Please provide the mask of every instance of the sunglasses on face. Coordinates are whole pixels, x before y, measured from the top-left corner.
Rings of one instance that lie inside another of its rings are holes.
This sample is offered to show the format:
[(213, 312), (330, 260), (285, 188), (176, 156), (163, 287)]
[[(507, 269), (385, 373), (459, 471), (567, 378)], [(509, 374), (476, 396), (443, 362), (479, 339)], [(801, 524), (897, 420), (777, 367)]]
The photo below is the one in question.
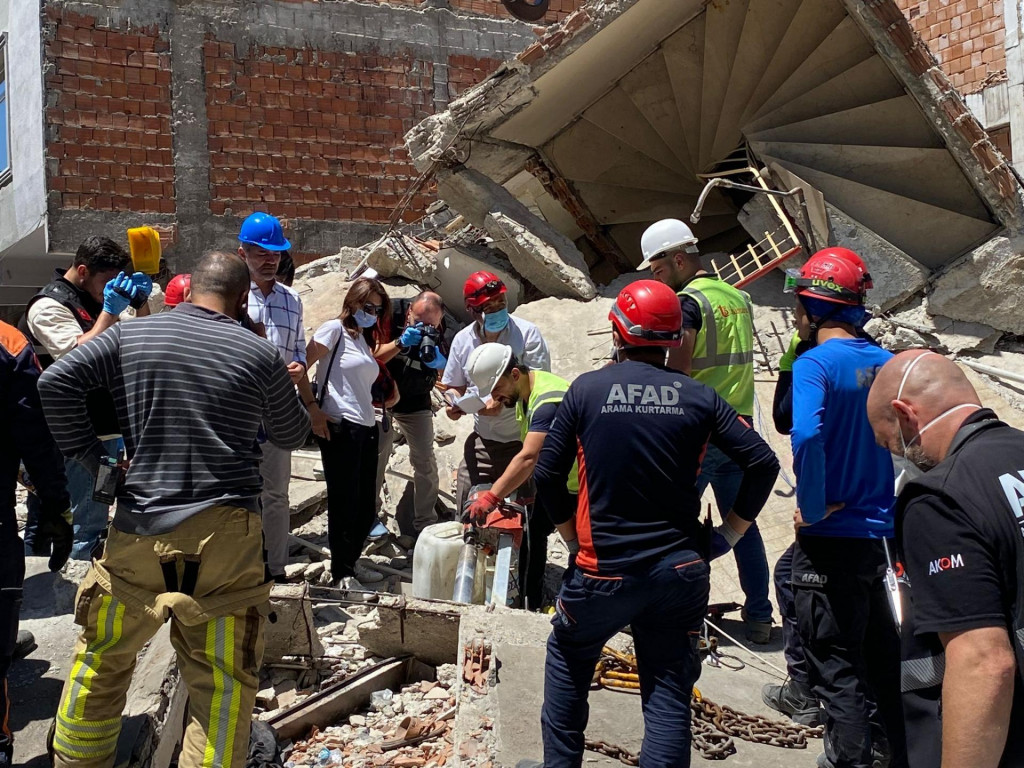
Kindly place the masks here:
[(368, 314), (376, 316), (381, 312), (383, 308), (383, 304), (377, 304), (367, 303), (362, 306), (362, 310)]

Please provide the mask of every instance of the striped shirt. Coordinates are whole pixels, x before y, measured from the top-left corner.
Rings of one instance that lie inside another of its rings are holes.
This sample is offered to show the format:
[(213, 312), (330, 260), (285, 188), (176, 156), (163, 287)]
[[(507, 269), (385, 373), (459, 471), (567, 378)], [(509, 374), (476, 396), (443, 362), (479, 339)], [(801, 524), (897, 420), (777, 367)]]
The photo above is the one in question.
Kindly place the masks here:
[(85, 392), (99, 387), (111, 390), (131, 465), (119, 494), (113, 523), (120, 531), (142, 535), (165, 534), (196, 513), (214, 505), (231, 504), (257, 511), (261, 486), (257, 432), (262, 421), (271, 442), (288, 450), (301, 446), (309, 430), (309, 418), (298, 400), (284, 364), (274, 345), (256, 336), (225, 315), (184, 302), (172, 311), (113, 326), (89, 344), (76, 348), (46, 370), (39, 381), (39, 391), (54, 438), (64, 453), (94, 467), (102, 450), (91, 427), (85, 407)]
[(306, 366), (306, 343), (303, 322), (303, 306), (297, 292), (281, 283), (275, 282), (269, 295), (265, 295), (255, 282), (251, 282), (248, 306), (248, 315), (253, 322), (262, 323), (265, 327), (267, 339), (276, 345), (286, 364), (298, 362)]

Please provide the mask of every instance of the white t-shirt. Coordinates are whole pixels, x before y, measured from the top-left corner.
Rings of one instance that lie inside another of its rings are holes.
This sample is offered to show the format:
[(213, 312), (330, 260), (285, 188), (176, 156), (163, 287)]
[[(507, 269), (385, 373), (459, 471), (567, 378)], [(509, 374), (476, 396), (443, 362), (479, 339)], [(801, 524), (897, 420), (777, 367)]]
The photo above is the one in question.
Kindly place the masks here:
[[(550, 371), (551, 366), (549, 349), (536, 324), (511, 315), (509, 324), (498, 337), (497, 342), (511, 346), (514, 354), (532, 370)], [(452, 341), (449, 357), (441, 382), (447, 386), (466, 387), (467, 392), (477, 394), (486, 401), (489, 393), (480, 393), (469, 379), (467, 372), (468, 359), (474, 349), (484, 343), (478, 332), (478, 323), (472, 323), (459, 331)], [(497, 416), (474, 415), (475, 430), (481, 438), (501, 442), (512, 442), (521, 440), (520, 427), (515, 417), (515, 409), (505, 407)]]
[[(376, 420), (372, 403), (371, 388), (379, 374), (379, 366), (365, 340), (361, 334), (354, 340), (339, 320), (335, 319), (324, 324), (314, 333), (313, 341), (327, 348), (326, 354), (318, 361), (315, 379), (318, 385), (318, 391), (323, 391), (326, 368), (333, 354), (334, 362), (327, 378), (327, 387), (320, 407), (330, 419), (336, 421), (345, 420), (366, 426), (373, 426)], [(335, 355), (334, 348), (337, 343), (338, 347)]]

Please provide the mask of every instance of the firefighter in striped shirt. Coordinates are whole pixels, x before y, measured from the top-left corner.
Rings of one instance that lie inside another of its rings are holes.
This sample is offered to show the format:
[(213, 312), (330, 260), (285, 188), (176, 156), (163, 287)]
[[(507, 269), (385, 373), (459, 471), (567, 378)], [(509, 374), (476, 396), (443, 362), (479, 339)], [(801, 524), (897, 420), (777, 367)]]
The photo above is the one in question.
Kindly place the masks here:
[(285, 363), (274, 344), (240, 327), (249, 289), (249, 274), (243, 262), (232, 254), (212, 253), (191, 274), (191, 301), (168, 312), (114, 327), (89, 344), (75, 349), (48, 369), (40, 379), (39, 390), (47, 420), (61, 450), (94, 470), (112, 470), (88, 421), (84, 393), (95, 387), (111, 391), (127, 450), (128, 469), (116, 493), (116, 510), (102, 557), (95, 560), (80, 588), (75, 616), (82, 629), (72, 656), (70, 674), (59, 704), (53, 741), (56, 768), (108, 768), (113, 765), (123, 710), (137, 654), (166, 620), (172, 622), (170, 637), (189, 696), (190, 715), (179, 762), (182, 767), (211, 766), (240, 768), (244, 764), (263, 648), (262, 631), (270, 589), (259, 510), (260, 453), (255, 437), (262, 421), (270, 441), (284, 449), (298, 448), (309, 432), (309, 418), (297, 399)]

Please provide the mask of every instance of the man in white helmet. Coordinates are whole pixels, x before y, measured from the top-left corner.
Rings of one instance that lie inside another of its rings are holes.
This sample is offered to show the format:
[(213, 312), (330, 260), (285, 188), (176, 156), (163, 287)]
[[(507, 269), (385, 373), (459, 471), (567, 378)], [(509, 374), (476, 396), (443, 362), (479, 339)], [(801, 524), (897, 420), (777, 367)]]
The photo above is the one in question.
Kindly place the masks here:
[[(490, 489), (479, 495), (468, 509), (469, 517), (481, 519), (497, 508), (501, 500), (531, 480), (546, 437), (569, 385), (568, 381), (542, 370), (533, 370), (513, 354), (511, 346), (495, 343), (484, 343), (472, 352), (467, 364), (469, 378), (482, 395), (489, 394), (494, 402), (514, 411), (520, 431), (522, 447)], [(520, 557), (520, 580), (523, 585), (524, 607), (535, 611), (541, 608), (548, 536), (555, 530), (552, 520), (539, 500), (529, 512), (527, 531)], [(569, 495), (559, 502), (564, 506), (555, 516), (560, 518), (574, 515), (579, 487), (577, 468), (574, 464), (567, 483)]]
[[(711, 387), (751, 424), (754, 402), (752, 306), (748, 295), (710, 274), (702, 268), (696, 237), (688, 226), (678, 219), (664, 219), (648, 227), (640, 240), (644, 259), (638, 269), (650, 268), (653, 278), (669, 286), (679, 296), (683, 317), (683, 337), (681, 346), (669, 350), (668, 365)], [(750, 642), (769, 643), (773, 609), (768, 599), (769, 573), (762, 537), (755, 523), (734, 550), (741, 586), (746, 597), (743, 613)], [(722, 515), (732, 508), (743, 476), (741, 468), (714, 446), (708, 446), (697, 488), (702, 492), (710, 484)]]

